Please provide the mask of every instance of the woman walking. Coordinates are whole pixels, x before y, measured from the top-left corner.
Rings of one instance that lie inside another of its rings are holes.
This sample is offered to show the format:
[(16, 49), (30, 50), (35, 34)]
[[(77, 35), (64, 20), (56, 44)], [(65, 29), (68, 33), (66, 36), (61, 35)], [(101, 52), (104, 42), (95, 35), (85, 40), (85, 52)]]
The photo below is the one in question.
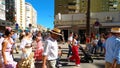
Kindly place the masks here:
[(12, 55), (12, 47), (14, 43), (12, 37), (11, 39), (12, 33), (12, 31), (7, 29), (5, 31), (5, 36), (4, 40), (2, 44), (2, 54), (0, 59), (4, 60), (1, 62), (3, 63), (1, 68), (16, 68), (16, 64), (18, 63), (14, 61)]
[(79, 45), (77, 41), (78, 37), (78, 35), (76, 34), (73, 35), (72, 48), (72, 52), (73, 54), (70, 58), (70, 60), (74, 61), (75, 59), (75, 62), (76, 66), (80, 66), (80, 59), (78, 49), (79, 51), (79, 46), (77, 45)]
[(20, 68), (34, 68), (34, 59), (33, 58), (34, 54), (32, 52), (32, 34), (30, 32), (26, 32), (26, 36), (22, 39), (20, 47), (22, 51), (22, 54), (21, 59), (18, 64), (17, 67)]

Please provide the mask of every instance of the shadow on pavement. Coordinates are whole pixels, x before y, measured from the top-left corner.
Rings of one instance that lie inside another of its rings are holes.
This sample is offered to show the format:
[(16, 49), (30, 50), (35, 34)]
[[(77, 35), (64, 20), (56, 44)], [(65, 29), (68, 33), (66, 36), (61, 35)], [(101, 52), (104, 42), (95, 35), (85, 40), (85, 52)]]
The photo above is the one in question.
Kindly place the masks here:
[(99, 68), (105, 68), (105, 65), (104, 64), (100, 64), (96, 63), (95, 65)]
[[(63, 64), (61, 65), (65, 67), (76, 66), (72, 64), (69, 64), (70, 62), (69, 63), (67, 59), (60, 59), (60, 64)], [(62, 61), (62, 62), (61, 63), (61, 61)]]
[(62, 66), (67, 67), (74, 66), (76, 65), (66, 63), (62, 63), (61, 62)]

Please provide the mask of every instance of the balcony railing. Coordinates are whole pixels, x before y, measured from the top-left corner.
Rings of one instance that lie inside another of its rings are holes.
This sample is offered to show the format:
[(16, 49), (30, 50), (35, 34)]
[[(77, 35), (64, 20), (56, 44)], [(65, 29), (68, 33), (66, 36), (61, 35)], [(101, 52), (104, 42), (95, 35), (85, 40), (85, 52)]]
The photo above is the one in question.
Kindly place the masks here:
[(74, 5), (70, 5), (69, 4), (68, 9), (75, 9), (78, 8)]

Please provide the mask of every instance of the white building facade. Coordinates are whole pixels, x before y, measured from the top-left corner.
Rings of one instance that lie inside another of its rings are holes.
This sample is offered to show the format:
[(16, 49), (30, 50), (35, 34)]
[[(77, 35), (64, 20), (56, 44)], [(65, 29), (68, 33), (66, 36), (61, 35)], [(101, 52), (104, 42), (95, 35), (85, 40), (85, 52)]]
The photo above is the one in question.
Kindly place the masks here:
[(37, 27), (37, 11), (33, 8), (32, 16), (33, 22), (32, 21), (33, 27)]
[(29, 24), (31, 24), (31, 27), (37, 27), (37, 12), (36, 11), (30, 3), (25, 3), (26, 7), (26, 15), (25, 13), (26, 17), (26, 27), (29, 27)]
[(15, 0), (15, 5), (16, 9), (15, 7), (16, 11), (16, 22), (19, 26), (20, 29), (25, 29), (25, 22), (26, 24), (25, 19), (25, 0)]
[(5, 0), (0, 0), (0, 19), (5, 20), (6, 20), (5, 15)]

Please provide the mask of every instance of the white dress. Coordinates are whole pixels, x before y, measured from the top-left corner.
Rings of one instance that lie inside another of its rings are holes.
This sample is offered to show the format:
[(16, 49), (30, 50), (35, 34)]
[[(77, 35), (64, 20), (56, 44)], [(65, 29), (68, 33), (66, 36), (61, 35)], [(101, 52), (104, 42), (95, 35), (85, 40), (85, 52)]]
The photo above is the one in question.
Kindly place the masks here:
[[(14, 61), (11, 53), (12, 44), (7, 41), (9, 40), (5, 40), (2, 42), (8, 42), (7, 47), (6, 45), (5, 56), (8, 64), (4, 65), (4, 62), (2, 54), (0, 54), (1, 55), (1, 59), (3, 64), (3, 67), (1, 68), (16, 68), (16, 66), (17, 62)], [(11, 41), (12, 41), (12, 40), (11, 39)]]
[[(32, 53), (32, 47), (31, 44), (32, 44), (32, 40), (30, 39), (29, 40), (24, 38), (22, 39), (20, 47), (21, 49), (24, 48), (26, 52), (24, 53), (23, 51), (21, 56), (22, 60), (24, 60), (25, 63), (24, 64), (27, 65), (26, 67), (25, 66), (22, 67), (21, 65), (22, 65), (23, 62), (21, 62), (21, 64), (18, 67), (21, 67), (21, 68), (34, 68), (34, 58), (33, 58), (34, 54)], [(30, 46), (26, 48), (26, 46)], [(28, 66), (29, 66), (29, 67)]]

